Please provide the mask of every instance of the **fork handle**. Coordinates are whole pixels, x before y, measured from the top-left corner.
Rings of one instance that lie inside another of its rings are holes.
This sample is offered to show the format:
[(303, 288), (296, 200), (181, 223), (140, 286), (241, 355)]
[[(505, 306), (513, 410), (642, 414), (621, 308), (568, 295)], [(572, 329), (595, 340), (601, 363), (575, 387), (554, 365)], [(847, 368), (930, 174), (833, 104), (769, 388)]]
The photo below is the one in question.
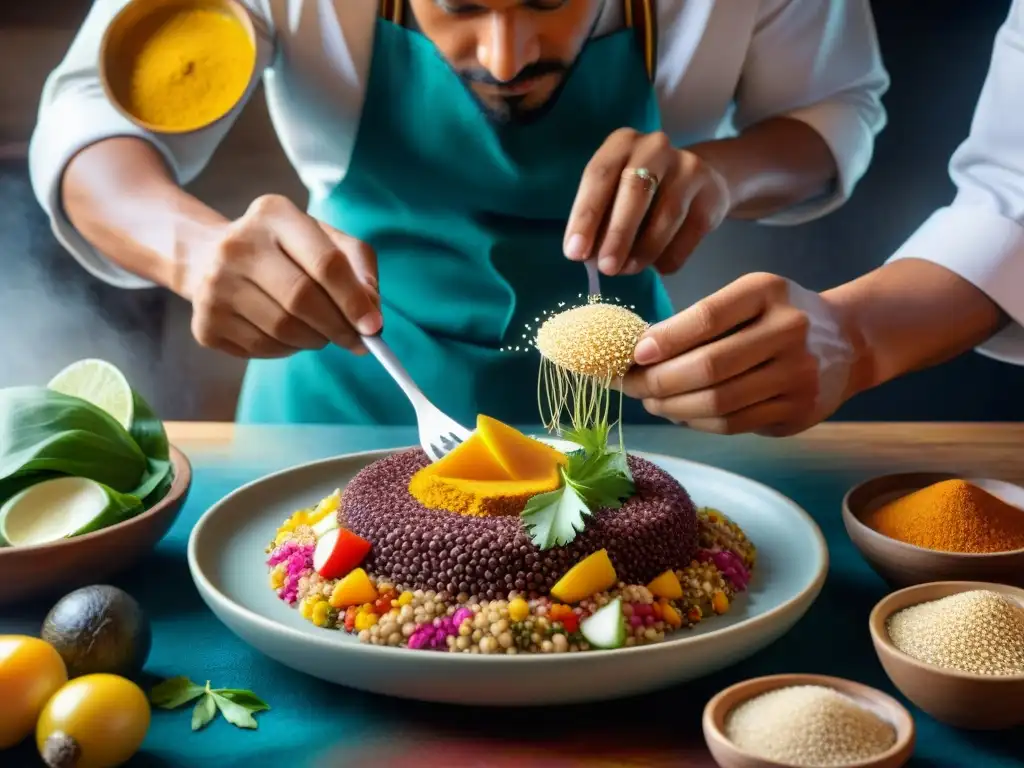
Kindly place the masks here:
[(589, 296), (599, 296), (601, 292), (600, 289), (600, 281), (598, 267), (596, 258), (592, 258), (584, 262), (586, 268), (588, 279), (588, 292)]
[(379, 335), (361, 337), (363, 343), (388, 372), (410, 400), (415, 409), (418, 409), (425, 398), (410, 376), (389, 347)]

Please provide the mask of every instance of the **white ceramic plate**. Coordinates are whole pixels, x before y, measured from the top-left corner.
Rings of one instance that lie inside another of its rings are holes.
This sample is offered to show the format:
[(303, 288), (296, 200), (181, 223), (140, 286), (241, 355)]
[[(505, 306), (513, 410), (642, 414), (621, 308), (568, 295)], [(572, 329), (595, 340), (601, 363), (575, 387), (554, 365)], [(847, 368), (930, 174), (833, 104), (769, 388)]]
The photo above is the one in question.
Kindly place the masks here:
[(801, 618), (819, 594), (827, 573), (828, 555), (825, 541), (816, 523), (794, 502), (764, 485), (720, 469), (673, 457), (635, 452), (666, 470), (687, 488), (696, 505), (718, 508), (739, 523), (758, 549), (758, 562), (748, 591), (736, 599), (726, 615), (712, 617), (668, 641), (647, 646), (569, 654), (498, 656), (423, 651), (366, 645), (343, 632), (315, 627), (279, 598), (269, 586), (264, 550), (279, 525), (297, 509), (314, 504), (338, 487), (343, 487), (360, 469), (394, 451), (374, 451), (318, 461), (277, 472), (238, 488), (208, 510), (193, 529), (188, 544), (188, 562), (193, 579), (207, 606), (238, 636), (266, 655), (297, 670), (344, 686), (405, 698), (472, 705), (544, 705), (602, 700), (632, 695), (706, 675), (747, 658), (783, 635)]

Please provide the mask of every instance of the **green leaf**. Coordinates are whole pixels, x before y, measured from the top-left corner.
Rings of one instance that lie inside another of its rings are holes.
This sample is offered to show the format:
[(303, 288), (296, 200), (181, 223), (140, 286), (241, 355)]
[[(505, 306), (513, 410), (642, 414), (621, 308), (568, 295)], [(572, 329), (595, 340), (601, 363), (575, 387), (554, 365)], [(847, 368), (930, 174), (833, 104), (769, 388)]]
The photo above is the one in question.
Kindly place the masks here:
[(85, 400), (42, 387), (25, 386), (0, 389), (0, 482), (39, 472), (51, 472), (87, 478), (103, 484), (123, 493), (129, 493), (138, 485), (146, 469), (146, 457), (129, 433), (113, 417)]
[(533, 543), (541, 550), (570, 543), (584, 527), (584, 518), (592, 514), (583, 497), (570, 485), (564, 485), (561, 489), (531, 497), (521, 515), (528, 533)]
[(253, 712), (260, 711), (270, 710), (270, 706), (263, 700), (252, 692), (247, 690), (237, 689), (214, 689), (213, 692)]
[(147, 458), (165, 462), (169, 461), (169, 443), (164, 424), (155, 414), (148, 402), (137, 392), (133, 388), (134, 414), (130, 430), (130, 434)]
[(147, 509), (166, 494), (166, 490), (161, 494), (157, 493), (165, 485), (172, 470), (171, 462), (147, 457), (147, 469), (138, 486), (132, 491), (132, 495), (139, 497)]
[(253, 729), (257, 728), (257, 722), (252, 716), (249, 709), (235, 702), (230, 699), (215, 692), (210, 692), (218, 708), (226, 720), (236, 726), (242, 728)]
[(579, 429), (568, 428), (563, 433), (563, 438), (579, 445), (587, 455), (601, 454), (606, 451), (610, 426), (606, 423), (601, 423), (593, 426)]
[(211, 693), (205, 693), (196, 705), (192, 714), (191, 727), (193, 731), (200, 730), (211, 722), (215, 716), (217, 711), (216, 701)]
[(206, 687), (197, 685), (183, 675), (167, 679), (152, 688), (150, 692), (150, 701), (154, 706), (165, 709), (174, 709), (196, 698), (206, 692)]

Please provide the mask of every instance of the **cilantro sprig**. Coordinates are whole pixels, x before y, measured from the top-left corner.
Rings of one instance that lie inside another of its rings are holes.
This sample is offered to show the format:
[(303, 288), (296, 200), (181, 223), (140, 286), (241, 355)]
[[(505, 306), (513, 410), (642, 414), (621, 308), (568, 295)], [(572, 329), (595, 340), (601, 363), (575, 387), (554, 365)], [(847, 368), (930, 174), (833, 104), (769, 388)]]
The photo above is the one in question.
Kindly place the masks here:
[(568, 544), (584, 529), (586, 520), (595, 509), (606, 508), (616, 509), (636, 491), (624, 449), (610, 450), (608, 446), (609, 427), (605, 422), (589, 428), (566, 430), (563, 435), (566, 439), (579, 445), (581, 449), (569, 454), (567, 464), (560, 469), (562, 484), (559, 489), (531, 497), (520, 515), (534, 545), (543, 550)]
[(239, 728), (256, 729), (258, 725), (252, 713), (269, 710), (270, 706), (251, 691), (242, 689), (211, 688), (209, 680), (202, 687), (186, 677), (180, 676), (165, 680), (150, 690), (150, 702), (157, 707), (170, 710), (178, 708), (198, 698), (192, 712), (191, 726), (193, 731), (201, 730), (211, 722), (219, 711), (227, 721)]

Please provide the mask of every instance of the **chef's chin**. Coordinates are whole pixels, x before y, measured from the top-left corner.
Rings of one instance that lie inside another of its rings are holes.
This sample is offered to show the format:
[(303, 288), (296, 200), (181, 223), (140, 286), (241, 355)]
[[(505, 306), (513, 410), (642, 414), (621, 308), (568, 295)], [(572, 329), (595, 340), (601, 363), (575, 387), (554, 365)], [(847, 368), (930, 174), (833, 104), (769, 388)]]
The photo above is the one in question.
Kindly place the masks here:
[(557, 98), (562, 78), (559, 78), (557, 83), (540, 85), (527, 93), (506, 95), (496, 94), (492, 88), (485, 92), (471, 84), (467, 84), (482, 110), (490, 121), (498, 125), (526, 124), (536, 121), (546, 114)]

